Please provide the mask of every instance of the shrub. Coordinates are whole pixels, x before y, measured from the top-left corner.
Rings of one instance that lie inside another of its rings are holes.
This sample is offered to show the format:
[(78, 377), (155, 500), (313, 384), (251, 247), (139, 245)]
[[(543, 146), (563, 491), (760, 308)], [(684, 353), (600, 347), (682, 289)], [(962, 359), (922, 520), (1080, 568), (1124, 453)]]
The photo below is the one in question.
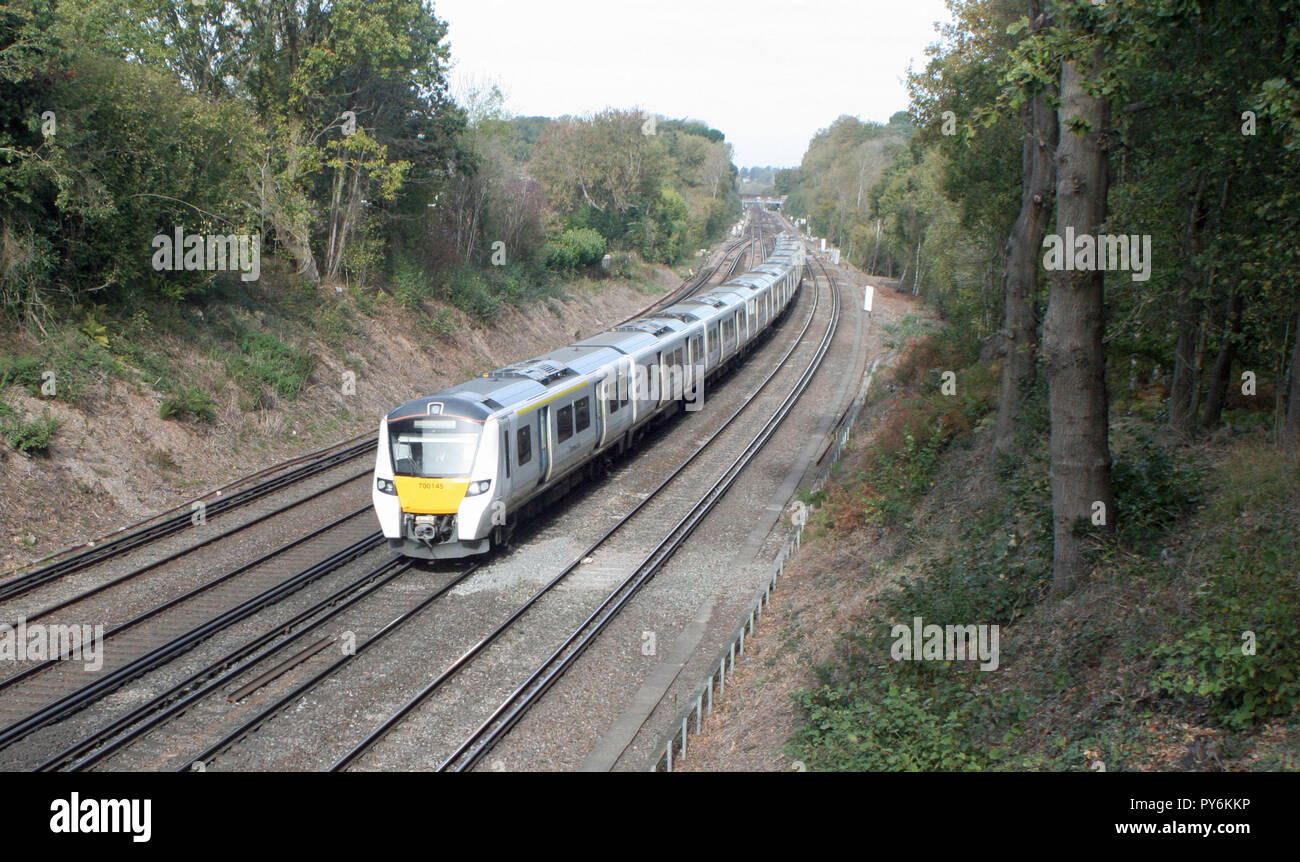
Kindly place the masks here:
[(41, 381), (41, 375), (45, 368), (44, 364), (34, 356), (2, 356), (0, 360), (0, 388), (13, 384), (39, 388)]
[(39, 454), (47, 452), (53, 435), (61, 427), (62, 422), (50, 416), (49, 411), (45, 410), (41, 418), (30, 420), (12, 414), (0, 424), (0, 431), (14, 449), (21, 452)]
[(209, 394), (197, 386), (188, 386), (165, 398), (159, 408), (159, 415), (162, 419), (190, 417), (195, 420), (209, 422), (216, 421), (216, 404)]
[(441, 288), (444, 299), (451, 305), (484, 322), (492, 321), (500, 311), (502, 304), (502, 297), (494, 293), (482, 274), (470, 267), (455, 267), (447, 272), (446, 279)]
[(960, 710), (936, 711), (934, 702), (914, 688), (872, 676), (866, 680), (838, 686), (824, 685), (796, 696), (806, 719), (791, 740), (791, 754), (804, 759), (812, 768), (835, 771), (978, 771), (986, 765), (981, 753), (971, 746), (963, 729), (964, 721)]
[(552, 269), (569, 270), (598, 263), (602, 260), (606, 250), (606, 239), (598, 232), (590, 227), (565, 230), (560, 236), (549, 245), (546, 258), (546, 266)]
[(1112, 468), (1112, 479), (1116, 505), (1116, 529), (1121, 539), (1132, 545), (1149, 543), (1167, 531), (1182, 514), (1192, 508), (1201, 498), (1202, 471), (1199, 467), (1178, 461), (1169, 450), (1146, 435), (1121, 434), (1117, 436), (1116, 453)]
[[(1157, 646), (1152, 655), (1158, 662), (1151, 688), (1179, 697), (1205, 700), (1214, 716), (1231, 728), (1247, 729), (1271, 717), (1291, 714), (1300, 704), (1300, 586), (1293, 575), (1296, 555), (1294, 535), (1282, 536), (1275, 530), (1256, 536), (1248, 547), (1230, 534), (1202, 565), (1219, 573), (1198, 591), (1194, 624), (1175, 641)], [(1247, 632), (1254, 634), (1250, 640), (1242, 636)]]
[(418, 265), (406, 259), (399, 259), (395, 265), (392, 278), (392, 293), (396, 301), (407, 308), (419, 309), (431, 293), (427, 277)]
[(615, 277), (625, 279), (635, 279), (643, 277), (646, 268), (639, 260), (634, 252), (618, 252), (613, 254), (610, 267), (610, 274)]

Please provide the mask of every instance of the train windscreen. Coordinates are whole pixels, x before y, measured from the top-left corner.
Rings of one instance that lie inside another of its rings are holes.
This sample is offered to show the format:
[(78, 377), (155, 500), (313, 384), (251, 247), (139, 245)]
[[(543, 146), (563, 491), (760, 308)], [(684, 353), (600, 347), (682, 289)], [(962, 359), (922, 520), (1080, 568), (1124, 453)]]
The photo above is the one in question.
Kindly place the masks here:
[(481, 429), (477, 424), (454, 419), (429, 417), (403, 420), (390, 423), (389, 430), (392, 461), (396, 475), (436, 478), (468, 475), (472, 467)]

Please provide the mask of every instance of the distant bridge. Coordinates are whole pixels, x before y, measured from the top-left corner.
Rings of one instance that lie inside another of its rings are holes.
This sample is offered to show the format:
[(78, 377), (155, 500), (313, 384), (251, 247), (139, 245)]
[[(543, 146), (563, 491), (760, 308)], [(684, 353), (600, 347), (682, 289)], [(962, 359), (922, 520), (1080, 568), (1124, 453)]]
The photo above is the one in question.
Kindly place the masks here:
[(764, 208), (773, 207), (777, 209), (781, 209), (786, 199), (786, 195), (776, 196), (741, 195), (741, 200), (743, 204), (747, 205), (751, 204), (763, 206)]

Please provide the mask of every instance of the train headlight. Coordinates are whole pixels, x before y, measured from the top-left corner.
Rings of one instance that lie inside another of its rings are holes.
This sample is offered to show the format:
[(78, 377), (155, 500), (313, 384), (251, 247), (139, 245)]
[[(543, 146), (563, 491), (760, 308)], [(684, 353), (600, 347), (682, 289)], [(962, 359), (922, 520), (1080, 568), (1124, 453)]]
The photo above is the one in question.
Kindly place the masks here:
[(491, 480), (483, 480), (470, 483), (466, 492), (466, 496), (476, 496), (487, 492), (490, 488), (491, 484)]
[(391, 495), (396, 495), (397, 491), (393, 480), (377, 477), (376, 480), (376, 487), (380, 492)]

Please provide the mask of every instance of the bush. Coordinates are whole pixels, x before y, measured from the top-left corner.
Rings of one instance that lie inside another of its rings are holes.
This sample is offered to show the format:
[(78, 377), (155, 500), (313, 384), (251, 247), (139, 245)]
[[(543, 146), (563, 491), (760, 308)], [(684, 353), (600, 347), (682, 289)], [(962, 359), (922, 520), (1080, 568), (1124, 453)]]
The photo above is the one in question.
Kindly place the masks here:
[(470, 267), (456, 267), (447, 272), (446, 280), (441, 287), (443, 299), (451, 305), (480, 320), (486, 322), (493, 320), (500, 311), (502, 304), (502, 297), (494, 293), (482, 274)]
[(618, 252), (613, 254), (610, 267), (610, 274), (615, 277), (625, 279), (635, 279), (644, 277), (646, 268), (639, 260), (634, 252)]
[(189, 417), (198, 421), (213, 422), (216, 418), (216, 404), (209, 394), (197, 386), (189, 386), (165, 398), (159, 408), (159, 416), (163, 419)]
[[(41, 418), (30, 420), (13, 415), (0, 422), (0, 432), (15, 450), (26, 453), (42, 454), (47, 452), (52, 436), (61, 427), (62, 422), (50, 416), (47, 409)], [(12, 410), (4, 411), (12, 415)]]
[[(1230, 534), (1201, 566), (1220, 573), (1198, 591), (1193, 626), (1172, 643), (1158, 645), (1152, 654), (1158, 663), (1151, 688), (1176, 696), (1207, 701), (1211, 714), (1231, 728), (1248, 729), (1270, 717), (1290, 715), (1300, 704), (1300, 587), (1295, 578), (1295, 537), (1272, 530), (1253, 536), (1249, 546)], [(1254, 638), (1242, 637), (1248, 631)]]
[(41, 375), (46, 369), (46, 365), (34, 356), (0, 356), (0, 389), (14, 384), (26, 386), (30, 391), (34, 388), (38, 394), (42, 382)]
[(569, 270), (598, 263), (602, 260), (606, 250), (606, 239), (598, 232), (590, 227), (565, 230), (547, 249), (546, 264), (548, 268), (559, 270)]
[(427, 277), (419, 266), (407, 259), (399, 259), (395, 265), (392, 278), (392, 294), (399, 304), (412, 309), (419, 309), (431, 293)]
[(987, 765), (980, 752), (970, 745), (960, 710), (936, 711), (934, 701), (910, 686), (896, 684), (884, 678), (876, 677), (836, 687), (829, 685), (797, 695), (806, 720), (791, 739), (791, 754), (804, 760), (811, 768), (833, 771), (979, 771)]
[[(1130, 545), (1150, 543), (1168, 530), (1183, 513), (1190, 510), (1201, 498), (1202, 471), (1199, 467), (1179, 462), (1169, 450), (1146, 435), (1117, 435), (1116, 454), (1112, 467), (1112, 479), (1116, 505), (1116, 528), (1120, 538)], [(1153, 544), (1149, 550), (1157, 550)]]

